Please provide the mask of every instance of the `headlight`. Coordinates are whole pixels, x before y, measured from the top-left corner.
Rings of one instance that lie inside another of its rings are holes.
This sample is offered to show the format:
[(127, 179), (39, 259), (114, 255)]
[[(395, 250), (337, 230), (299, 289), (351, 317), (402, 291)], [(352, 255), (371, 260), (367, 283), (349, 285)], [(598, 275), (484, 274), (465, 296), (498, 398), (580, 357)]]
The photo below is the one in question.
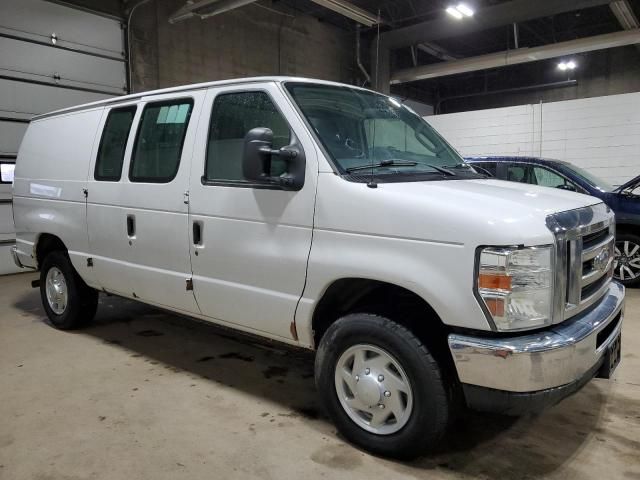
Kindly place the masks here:
[(481, 250), (478, 259), (477, 293), (489, 312), (498, 330), (526, 330), (552, 324), (553, 287), (552, 250), (550, 246), (520, 248), (516, 247), (489, 247)]

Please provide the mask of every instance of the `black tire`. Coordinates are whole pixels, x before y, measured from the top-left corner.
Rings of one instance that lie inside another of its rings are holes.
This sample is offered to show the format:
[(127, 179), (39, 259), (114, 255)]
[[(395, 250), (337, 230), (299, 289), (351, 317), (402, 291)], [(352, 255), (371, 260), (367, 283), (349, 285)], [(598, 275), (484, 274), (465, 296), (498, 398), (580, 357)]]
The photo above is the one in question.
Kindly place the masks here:
[[(88, 286), (77, 273), (66, 253), (62, 251), (53, 251), (47, 255), (42, 263), (40, 271), (40, 291), (42, 303), (49, 320), (54, 327), (63, 330), (68, 330), (78, 328), (89, 323), (95, 316), (98, 304), (98, 292)], [(46, 286), (47, 274), (53, 268), (57, 268), (63, 275), (67, 290), (67, 300), (66, 307), (62, 313), (58, 314), (51, 307), (47, 298)]]
[[(636, 246), (640, 246), (640, 236), (632, 233), (622, 232), (616, 235), (616, 249), (620, 251), (622, 254), (623, 259), (619, 259), (616, 255), (616, 267), (614, 267), (614, 278), (626, 287), (634, 287), (640, 285), (640, 270), (635, 268), (628, 267), (626, 268), (631, 268), (632, 272), (637, 275), (635, 278), (629, 279), (630, 278), (621, 279), (620, 271), (620, 267), (617, 262), (620, 260), (627, 262), (629, 261), (624, 254), (624, 246), (625, 242), (629, 242), (629, 251)], [(640, 248), (634, 255), (634, 257), (640, 257)]]
[[(412, 459), (433, 448), (445, 433), (453, 410), (453, 401), (449, 397), (441, 368), (423, 343), (407, 328), (381, 316), (357, 313), (345, 316), (332, 324), (322, 338), (316, 355), (315, 368), (316, 384), (324, 405), (339, 431), (348, 441), (374, 454), (403, 459)], [(336, 365), (342, 353), (355, 344), (369, 344), (388, 352), (399, 362), (407, 377), (413, 393), (413, 406), (407, 423), (397, 432), (384, 435), (367, 431), (350, 418), (339, 400), (334, 379)]]

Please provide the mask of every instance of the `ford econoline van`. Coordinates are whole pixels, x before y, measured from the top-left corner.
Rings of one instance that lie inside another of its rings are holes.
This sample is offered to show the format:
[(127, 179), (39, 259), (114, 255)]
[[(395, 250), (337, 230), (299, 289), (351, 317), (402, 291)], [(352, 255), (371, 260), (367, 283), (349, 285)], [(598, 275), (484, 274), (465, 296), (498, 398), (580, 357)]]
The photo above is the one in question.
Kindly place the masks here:
[(491, 179), (474, 169), (418, 115), (396, 99), (353, 86), (309, 79), (272, 77), (206, 83), (125, 96), (38, 116), (29, 125), (17, 158), (13, 198), (17, 240), (13, 253), (17, 265), (39, 270), (42, 303), (52, 326), (68, 330), (88, 323), (96, 313), (99, 292), (106, 292), (314, 351), (317, 391), (343, 437), (372, 452), (397, 457), (413, 457), (438, 443), (460, 406), (511, 414), (543, 409), (576, 391), (595, 376), (609, 378), (619, 362), (625, 288), (612, 280), (615, 216), (600, 199), (577, 193)]

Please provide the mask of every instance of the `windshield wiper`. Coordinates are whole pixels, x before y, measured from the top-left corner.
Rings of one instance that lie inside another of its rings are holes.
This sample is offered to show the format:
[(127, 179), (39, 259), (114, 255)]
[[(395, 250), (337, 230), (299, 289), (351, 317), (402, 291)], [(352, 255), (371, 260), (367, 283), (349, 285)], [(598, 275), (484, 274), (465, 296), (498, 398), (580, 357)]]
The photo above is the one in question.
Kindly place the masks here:
[(373, 163), (360, 165), (347, 168), (345, 172), (350, 173), (354, 171), (370, 169), (381, 168), (391, 166), (415, 166), (419, 163), (412, 161), (386, 160), (384, 160), (378, 163)]
[(346, 169), (347, 173), (350, 173), (354, 171), (371, 169), (382, 168), (390, 166), (415, 166), (419, 165), (428, 167), (433, 169), (440, 173), (444, 174), (448, 176), (455, 176), (456, 174), (449, 170), (442, 167), (437, 166), (420, 162), (396, 160), (391, 159), (389, 160), (384, 160), (378, 163), (366, 164), (350, 167)]

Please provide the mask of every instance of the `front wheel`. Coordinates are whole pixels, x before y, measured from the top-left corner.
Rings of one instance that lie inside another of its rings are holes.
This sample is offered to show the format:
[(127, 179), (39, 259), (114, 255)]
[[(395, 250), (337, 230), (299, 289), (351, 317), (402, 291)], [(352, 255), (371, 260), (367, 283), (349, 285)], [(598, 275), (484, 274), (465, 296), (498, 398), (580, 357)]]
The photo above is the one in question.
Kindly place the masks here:
[(624, 285), (629, 287), (638, 285), (640, 282), (640, 237), (631, 233), (621, 233), (616, 236), (614, 264), (614, 278)]
[(386, 318), (369, 314), (350, 314), (333, 323), (321, 340), (316, 357), (316, 383), (326, 409), (342, 435), (353, 443), (375, 454), (405, 459), (414, 458), (435, 445), (445, 432), (451, 412), (451, 404), (440, 367), (422, 342), (406, 328)]
[(67, 254), (61, 251), (54, 251), (47, 255), (42, 264), (40, 274), (40, 292), (43, 306), (52, 325), (59, 329), (65, 330), (77, 328), (91, 321), (96, 313), (98, 302), (98, 292), (87, 286), (75, 270)]

